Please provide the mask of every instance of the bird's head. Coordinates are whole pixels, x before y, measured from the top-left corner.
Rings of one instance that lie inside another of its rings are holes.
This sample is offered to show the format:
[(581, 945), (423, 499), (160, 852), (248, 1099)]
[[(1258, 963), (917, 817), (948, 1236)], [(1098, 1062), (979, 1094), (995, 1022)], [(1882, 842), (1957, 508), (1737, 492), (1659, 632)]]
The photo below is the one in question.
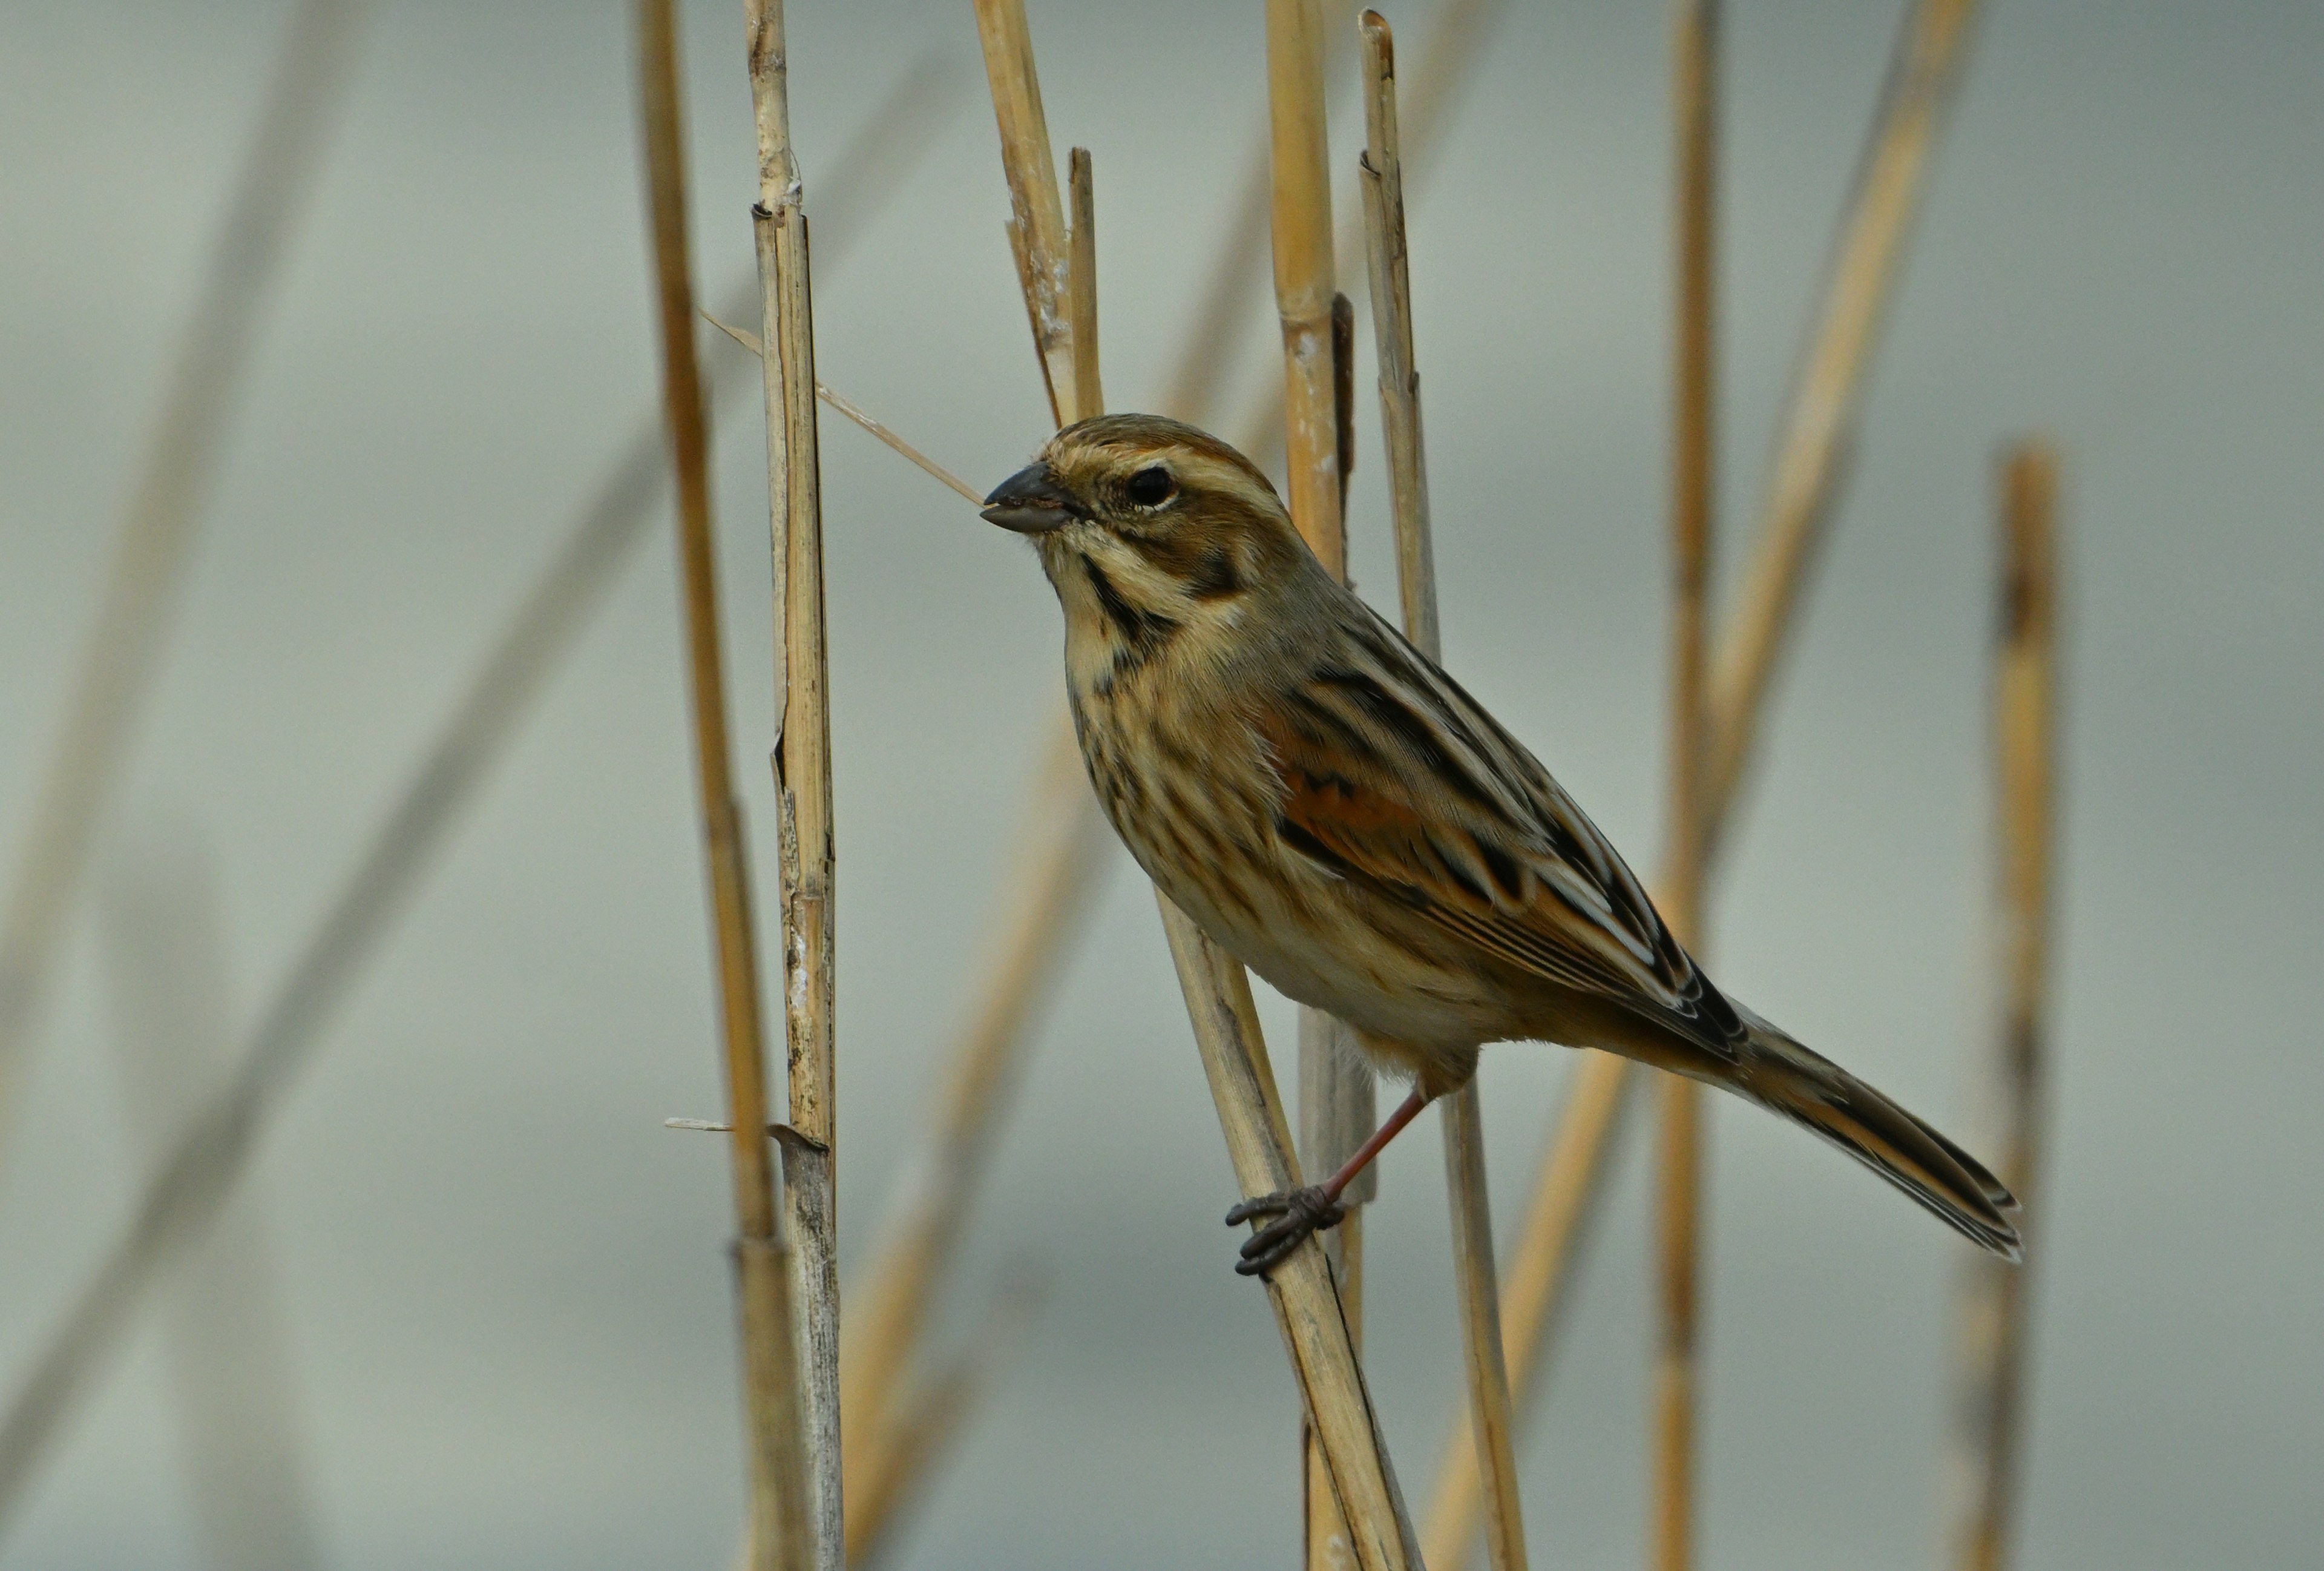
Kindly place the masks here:
[(1192, 426), (1156, 416), (1115, 413), (1084, 420), (1058, 431), (1030, 465), (997, 486), (986, 499), (984, 519), (1032, 538), (1067, 614), (1069, 637), (1086, 631), (1115, 642), (1150, 647), (1185, 627), (1234, 616), (1251, 592), (1286, 582), (1314, 562), (1273, 488), (1256, 467), (1231, 448)]

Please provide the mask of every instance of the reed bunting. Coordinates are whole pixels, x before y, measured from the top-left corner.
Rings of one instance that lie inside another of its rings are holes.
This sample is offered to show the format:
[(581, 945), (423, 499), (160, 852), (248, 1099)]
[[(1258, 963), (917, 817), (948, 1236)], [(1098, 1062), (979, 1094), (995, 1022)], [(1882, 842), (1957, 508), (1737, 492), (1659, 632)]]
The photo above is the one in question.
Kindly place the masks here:
[(1338, 1221), (1342, 1188), (1429, 1102), (1471, 1079), (1483, 1042), (1526, 1040), (1600, 1049), (1733, 1091), (1836, 1143), (1988, 1252), (2017, 1259), (2013, 1197), (1982, 1165), (1931, 1126), (1721, 993), (1676, 942), (1623, 859), (1535, 757), (1430, 660), (1314, 560), (1267, 478), (1240, 454), (1201, 430), (1158, 417), (1117, 414), (1070, 425), (987, 498), (983, 518), (1030, 538), (1064, 609), (1068, 696), (1088, 774), (1115, 829), (1157, 886), (1216, 942), (1286, 995), (1345, 1020), (1375, 1065), (1410, 1080), (1412, 1094), (1342, 1169), (1323, 1182), (1237, 1206), (1229, 1223), (1272, 1218), (1244, 1243), (1240, 1271), (1266, 1271), (1311, 1232)]

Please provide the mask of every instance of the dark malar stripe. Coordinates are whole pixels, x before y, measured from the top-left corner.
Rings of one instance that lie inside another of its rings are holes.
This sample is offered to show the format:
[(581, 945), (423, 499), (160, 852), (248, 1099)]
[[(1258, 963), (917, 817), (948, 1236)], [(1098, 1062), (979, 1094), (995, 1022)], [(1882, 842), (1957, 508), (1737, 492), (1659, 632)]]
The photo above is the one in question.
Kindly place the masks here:
[(1181, 624), (1170, 618), (1151, 613), (1131, 605), (1098, 564), (1084, 558), (1081, 563), (1102, 613), (1120, 638), (1137, 651), (1141, 660), (1178, 631)]

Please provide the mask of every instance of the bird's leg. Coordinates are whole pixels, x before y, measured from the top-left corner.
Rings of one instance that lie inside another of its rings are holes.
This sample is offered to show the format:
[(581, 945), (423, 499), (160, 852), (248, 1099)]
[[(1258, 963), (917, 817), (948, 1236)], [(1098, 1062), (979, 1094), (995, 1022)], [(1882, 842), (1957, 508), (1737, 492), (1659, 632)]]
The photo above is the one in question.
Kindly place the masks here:
[(1227, 1213), (1226, 1223), (1232, 1225), (1270, 1216), (1277, 1219), (1254, 1233), (1244, 1243), (1235, 1271), (1243, 1275), (1263, 1274), (1286, 1259), (1300, 1242), (1314, 1233), (1337, 1224), (1345, 1215), (1338, 1198), (1361, 1170), (1416, 1116), (1431, 1097), (1417, 1086), (1334, 1174), (1323, 1183), (1278, 1192), (1241, 1202)]

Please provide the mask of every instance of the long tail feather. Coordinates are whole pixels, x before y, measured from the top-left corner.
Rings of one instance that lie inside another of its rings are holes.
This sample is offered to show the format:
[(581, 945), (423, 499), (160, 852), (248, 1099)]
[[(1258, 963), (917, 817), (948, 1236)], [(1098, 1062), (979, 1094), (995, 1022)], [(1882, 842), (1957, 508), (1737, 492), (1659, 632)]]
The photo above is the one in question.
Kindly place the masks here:
[(1746, 1017), (1751, 1031), (1728, 1083), (1747, 1096), (1821, 1136), (1871, 1169), (1980, 1247), (2015, 1262), (2021, 1259), (2021, 1239), (2009, 1214), (2017, 1210), (2017, 1200), (1985, 1167), (1947, 1137), (1874, 1088), (1755, 1017)]

